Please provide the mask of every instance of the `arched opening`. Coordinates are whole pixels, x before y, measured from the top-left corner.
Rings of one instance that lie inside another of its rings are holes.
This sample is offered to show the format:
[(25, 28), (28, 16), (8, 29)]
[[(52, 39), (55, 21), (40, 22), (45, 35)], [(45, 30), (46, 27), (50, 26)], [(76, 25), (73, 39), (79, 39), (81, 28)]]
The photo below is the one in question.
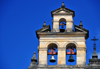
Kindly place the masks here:
[[(57, 48), (58, 48), (56, 44), (54, 43), (52, 43), (48, 45), (48, 49), (47, 52), (48, 50), (47, 59), (47, 65), (57, 65), (57, 56), (58, 58), (57, 53)], [(54, 62), (54, 60), (55, 60), (55, 61)]]
[(66, 19), (62, 18), (59, 20), (59, 28), (60, 32), (65, 32), (66, 28)]
[(76, 60), (77, 62), (76, 57), (76, 45), (73, 43), (69, 43), (68, 45), (67, 43), (66, 50), (66, 65), (76, 65)]

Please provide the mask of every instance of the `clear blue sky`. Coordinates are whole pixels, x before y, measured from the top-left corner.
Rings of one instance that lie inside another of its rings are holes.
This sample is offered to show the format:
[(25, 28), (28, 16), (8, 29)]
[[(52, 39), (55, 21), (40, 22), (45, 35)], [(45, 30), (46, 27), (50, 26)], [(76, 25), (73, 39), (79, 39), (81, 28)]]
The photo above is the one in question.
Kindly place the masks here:
[[(79, 25), (80, 21), (82, 21), (83, 25), (83, 27), (89, 30), (89, 37), (86, 42), (87, 50), (87, 58), (86, 56), (87, 61), (86, 64), (90, 63), (89, 62), (89, 58), (93, 57), (92, 56), (93, 50), (93, 43), (91, 40), (95, 35), (99, 40), (99, 41), (96, 42), (97, 46), (97, 50), (96, 50), (99, 57), (100, 58), (100, 22), (100, 0), (0, 0), (0, 69), (27, 69), (29, 66), (31, 62), (31, 59), (33, 55), (34, 50), (35, 51), (37, 55), (38, 50), (37, 49), (39, 42), (36, 36), (36, 35), (35, 31), (41, 28), (45, 20), (47, 25), (49, 25), (49, 23), (52, 27), (52, 22), (51, 11), (52, 11), (60, 7), (63, 1), (65, 2), (65, 6), (70, 9), (75, 11), (75, 17), (73, 18), (74, 22), (74, 24)], [(36, 57), (38, 58), (37, 56)]]

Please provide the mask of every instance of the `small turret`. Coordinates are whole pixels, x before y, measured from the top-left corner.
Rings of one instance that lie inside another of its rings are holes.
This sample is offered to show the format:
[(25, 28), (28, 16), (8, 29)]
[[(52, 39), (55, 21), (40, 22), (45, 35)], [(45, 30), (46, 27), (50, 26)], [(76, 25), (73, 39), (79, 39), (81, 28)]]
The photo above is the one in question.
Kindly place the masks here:
[(37, 66), (36, 61), (37, 63), (36, 55), (35, 51), (34, 54), (31, 60), (31, 64), (28, 69), (33, 68), (35, 68)]

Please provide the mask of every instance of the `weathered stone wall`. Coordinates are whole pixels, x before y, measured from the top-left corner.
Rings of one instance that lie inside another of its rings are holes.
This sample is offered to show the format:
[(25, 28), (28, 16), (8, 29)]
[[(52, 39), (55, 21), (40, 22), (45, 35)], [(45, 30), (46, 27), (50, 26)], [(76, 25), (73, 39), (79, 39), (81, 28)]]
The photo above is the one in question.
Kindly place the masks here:
[[(72, 32), (73, 28), (73, 16), (71, 15), (64, 15), (58, 14), (60, 15), (54, 15), (53, 18), (53, 29), (57, 32), (59, 32), (59, 20), (63, 18), (66, 20), (66, 28), (67, 32)], [(64, 11), (61, 11), (62, 14)], [(66, 13), (67, 13), (67, 12), (66, 11)]]
[(86, 63), (86, 51), (85, 38), (83, 36), (77, 37), (76, 37), (73, 35), (69, 36), (59, 35), (42, 35), (39, 40), (39, 64), (42, 64), (47, 65), (47, 52), (48, 48), (47, 50), (49, 44), (53, 43), (57, 45), (58, 51), (58, 58), (57, 63), (60, 65), (66, 65), (66, 46), (70, 43), (72, 43), (76, 45), (77, 57), (77, 65), (85, 65)]
[(52, 66), (48, 65), (50, 66), (46, 65), (36, 65), (38, 66), (34, 66), (30, 68), (27, 69), (100, 69), (100, 65), (98, 66), (94, 66), (96, 65), (92, 66), (84, 65), (85, 66), (75, 65), (76, 66), (69, 65), (71, 66), (67, 65), (50, 65)]

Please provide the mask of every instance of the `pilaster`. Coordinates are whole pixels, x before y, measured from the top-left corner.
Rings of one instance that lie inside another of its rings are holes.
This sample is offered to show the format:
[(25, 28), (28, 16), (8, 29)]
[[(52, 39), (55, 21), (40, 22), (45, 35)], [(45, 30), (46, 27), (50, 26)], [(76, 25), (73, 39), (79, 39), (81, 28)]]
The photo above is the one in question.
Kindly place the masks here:
[(53, 21), (53, 29), (55, 32), (59, 32), (59, 21)]
[(67, 21), (66, 26), (67, 33), (68, 32), (72, 32), (73, 28), (73, 21)]
[(41, 65), (47, 65), (47, 48), (39, 48), (39, 56), (38, 54), (39, 58), (39, 65), (43, 64)]
[(58, 50), (58, 65), (66, 65), (66, 48), (64, 47), (59, 47)]
[(77, 47), (77, 65), (86, 65), (86, 47)]

